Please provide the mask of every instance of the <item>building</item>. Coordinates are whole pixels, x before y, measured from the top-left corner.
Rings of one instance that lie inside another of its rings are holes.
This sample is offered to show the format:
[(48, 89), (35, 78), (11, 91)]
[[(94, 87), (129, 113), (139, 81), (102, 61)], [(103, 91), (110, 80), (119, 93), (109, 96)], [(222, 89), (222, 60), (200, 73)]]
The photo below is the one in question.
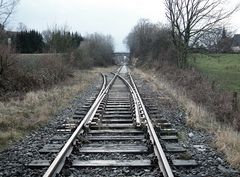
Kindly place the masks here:
[(240, 52), (240, 34), (235, 34), (233, 38), (232, 50), (235, 52)]

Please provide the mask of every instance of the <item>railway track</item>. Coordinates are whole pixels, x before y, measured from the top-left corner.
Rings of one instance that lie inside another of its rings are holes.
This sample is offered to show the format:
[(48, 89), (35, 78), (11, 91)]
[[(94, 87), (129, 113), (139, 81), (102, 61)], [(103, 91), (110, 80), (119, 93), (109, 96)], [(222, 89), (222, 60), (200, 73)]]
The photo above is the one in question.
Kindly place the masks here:
[[(178, 177), (199, 177), (216, 176), (220, 177), (239, 176), (239, 172), (231, 168), (222, 155), (217, 153), (208, 143), (214, 140), (211, 134), (187, 127), (185, 121), (186, 117), (186, 113), (167, 92), (166, 90), (158, 89), (151, 81), (143, 78), (134, 71), (133, 79), (127, 72), (126, 66), (113, 73), (106, 73), (100, 77), (83, 92), (75, 97), (72, 102), (44, 126), (33, 132), (7, 150), (1, 152), (0, 161), (0, 176), (8, 177), (17, 176), (36, 177), (43, 176), (96, 177), (134, 176), (143, 177), (171, 176)], [(169, 166), (170, 176), (167, 170)]]
[[(174, 177), (173, 173), (158, 138), (138, 90), (131, 76), (127, 71), (127, 67), (123, 66), (117, 72), (107, 79), (103, 74), (103, 83), (98, 94), (95, 94), (95, 97), (89, 99), (85, 106), (76, 112), (74, 119), (64, 125), (58, 131), (62, 133), (58, 138), (53, 139), (53, 143), (42, 149), (41, 153), (55, 153), (50, 157), (54, 160), (36, 160), (30, 163), (29, 167), (33, 168), (48, 167), (43, 175), (44, 177), (61, 176), (67, 176), (71, 174), (78, 176), (109, 176), (105, 172), (114, 176), (139, 176), (149, 176), (153, 176)], [(118, 174), (118, 169), (124, 169), (125, 174)], [(58, 143), (63, 140), (62, 144)]]

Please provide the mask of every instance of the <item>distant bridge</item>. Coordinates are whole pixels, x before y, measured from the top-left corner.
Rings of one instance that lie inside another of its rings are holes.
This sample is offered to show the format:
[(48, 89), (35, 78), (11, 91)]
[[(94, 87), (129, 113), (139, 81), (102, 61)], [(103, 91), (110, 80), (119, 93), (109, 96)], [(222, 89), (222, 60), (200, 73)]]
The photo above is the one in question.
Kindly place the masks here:
[(130, 53), (128, 52), (115, 52), (112, 54), (117, 55), (121, 55), (130, 56)]
[(128, 52), (115, 52), (114, 54), (113, 52), (114, 58), (114, 59), (116, 62), (117, 63), (128, 62), (130, 57), (130, 53)]

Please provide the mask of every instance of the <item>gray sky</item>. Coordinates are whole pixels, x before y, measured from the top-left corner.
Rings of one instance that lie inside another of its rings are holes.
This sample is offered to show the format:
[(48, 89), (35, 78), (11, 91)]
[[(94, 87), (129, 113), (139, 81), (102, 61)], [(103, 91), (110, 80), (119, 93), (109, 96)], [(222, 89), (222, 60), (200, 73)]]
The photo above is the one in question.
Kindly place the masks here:
[[(115, 43), (115, 51), (126, 51), (126, 47), (122, 42), (127, 35), (140, 18), (150, 19), (151, 22), (159, 22), (166, 23), (165, 13), (164, 0), (21, 0), (17, 8), (12, 21), (9, 25), (9, 27), (15, 30), (20, 22), (24, 23), (29, 29), (35, 29), (41, 31), (47, 29), (48, 26), (53, 26), (54, 24), (63, 25), (68, 25), (72, 31), (78, 31), (83, 35), (90, 33), (97, 32), (105, 34), (110, 34), (114, 37)], [(236, 30), (236, 32), (240, 33), (240, 11), (233, 15), (230, 21), (232, 29)], [(231, 4), (237, 3), (240, 0), (230, 0)]]

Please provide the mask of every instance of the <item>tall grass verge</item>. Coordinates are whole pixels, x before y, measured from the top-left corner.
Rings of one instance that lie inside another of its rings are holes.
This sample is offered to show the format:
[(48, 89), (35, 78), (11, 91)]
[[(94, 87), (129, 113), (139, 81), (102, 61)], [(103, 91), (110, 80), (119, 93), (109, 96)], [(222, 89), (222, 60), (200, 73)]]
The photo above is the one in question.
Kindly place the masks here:
[[(16, 56), (12, 59), (10, 67), (4, 67), (4, 72), (0, 76), (0, 100), (7, 100), (12, 97), (18, 97), (30, 91), (41, 89), (46, 89), (58, 83), (63, 81), (72, 75), (72, 69), (64, 58), (57, 54), (47, 55), (42, 54), (41, 56), (33, 55), (29, 55), (30, 59), (22, 56)], [(9, 57), (5, 60), (10, 60)], [(7, 54), (10, 56), (12, 54)]]
[[(100, 71), (104, 70), (99, 68), (95, 68), (91, 70), (75, 70), (72, 77), (58, 84), (51, 88), (43, 90), (33, 91), (27, 93), (20, 99), (13, 98), (7, 101), (0, 102), (0, 149), (4, 148), (12, 142), (22, 137), (27, 133), (35, 128), (48, 122), (54, 114), (55, 114), (67, 104), (76, 96), (84, 90), (85, 90), (88, 85), (93, 82), (99, 74), (99, 70)], [(113, 68), (108, 68), (111, 72)]]
[(148, 83), (153, 85), (156, 90), (164, 90), (171, 94), (178, 102), (184, 106), (187, 114), (186, 118), (186, 122), (188, 126), (199, 129), (203, 129), (211, 133), (215, 134), (215, 140), (213, 143), (216, 148), (220, 151), (224, 153), (228, 162), (234, 167), (240, 169), (240, 135), (238, 131), (233, 130), (233, 128), (228, 125), (221, 122), (217, 121), (215, 113), (206, 108), (203, 104), (197, 103), (191, 99), (187, 93), (186, 89), (176, 86), (176, 83), (167, 80), (163, 74), (156, 76), (156, 71), (150, 70), (145, 70), (143, 71), (135, 68), (135, 72), (141, 76), (144, 80), (148, 81)]

